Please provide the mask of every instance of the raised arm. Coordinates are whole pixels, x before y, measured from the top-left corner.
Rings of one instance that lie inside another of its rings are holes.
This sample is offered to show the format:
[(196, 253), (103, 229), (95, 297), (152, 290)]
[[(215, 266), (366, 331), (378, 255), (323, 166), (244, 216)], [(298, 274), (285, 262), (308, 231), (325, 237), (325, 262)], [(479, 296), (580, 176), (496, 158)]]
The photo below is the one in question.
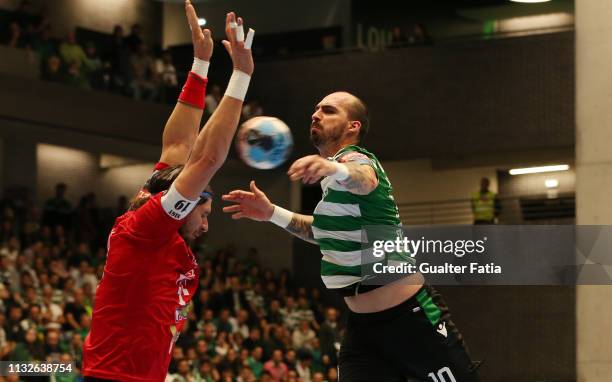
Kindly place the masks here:
[(250, 191), (236, 190), (222, 196), (223, 200), (235, 203), (234, 205), (224, 207), (223, 212), (230, 213), (233, 219), (246, 218), (257, 221), (269, 221), (279, 226), (295, 236), (310, 243), (316, 244), (312, 230), (313, 216), (300, 214), (289, 211), (273, 204), (268, 198), (256, 185), (254, 181), (250, 182)]
[(250, 46), (255, 32), (250, 28), (245, 41), (243, 39), (244, 33), (235, 33), (239, 29), (244, 27), (241, 17), (237, 19), (235, 13), (229, 12), (226, 18), (226, 30), (227, 40), (222, 41), (232, 60), (234, 69), (225, 94), (218, 107), (197, 137), (193, 150), (184, 168), (173, 185), (181, 196), (190, 201), (195, 201), (208, 184), (212, 177), (225, 161), (238, 124), (243, 102), (254, 67)]
[(182, 91), (178, 101), (164, 128), (162, 139), (162, 153), (159, 161), (171, 165), (185, 164), (191, 152), (197, 136), (203, 112), (209, 62), (213, 49), (213, 42), (210, 30), (200, 28), (195, 10), (190, 1), (185, 0), (185, 10), (188, 23), (192, 33), (192, 40), (194, 51), (194, 62), (186, 83)]

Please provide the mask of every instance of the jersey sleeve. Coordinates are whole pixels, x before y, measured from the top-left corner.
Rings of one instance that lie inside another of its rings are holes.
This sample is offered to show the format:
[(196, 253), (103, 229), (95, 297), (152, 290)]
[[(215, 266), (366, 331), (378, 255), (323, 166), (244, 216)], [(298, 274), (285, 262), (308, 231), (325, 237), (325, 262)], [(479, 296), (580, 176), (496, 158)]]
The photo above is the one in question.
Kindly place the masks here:
[(163, 193), (159, 193), (150, 198), (147, 202), (135, 211), (131, 222), (130, 227), (135, 235), (151, 239), (158, 239), (161, 241), (168, 238), (172, 233), (177, 231), (184, 223), (186, 219), (176, 219), (172, 217), (163, 209), (161, 201)]
[(364, 154), (360, 152), (356, 151), (348, 151), (342, 155), (336, 160), (340, 163), (355, 163), (364, 165), (368, 165), (372, 167), (376, 170), (376, 167), (374, 162), (371, 158)]

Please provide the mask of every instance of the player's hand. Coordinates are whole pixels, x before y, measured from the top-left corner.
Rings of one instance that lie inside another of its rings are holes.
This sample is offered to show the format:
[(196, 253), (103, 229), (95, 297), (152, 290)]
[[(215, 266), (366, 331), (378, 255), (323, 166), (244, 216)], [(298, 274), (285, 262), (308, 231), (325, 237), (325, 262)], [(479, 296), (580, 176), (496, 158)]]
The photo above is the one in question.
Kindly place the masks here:
[(197, 14), (190, 0), (185, 0), (185, 9), (187, 18), (192, 34), (192, 40), (194, 51), (194, 57), (207, 61), (209, 61), (212, 55), (214, 43), (209, 29), (203, 29), (199, 26)]
[[(244, 33), (243, 19), (236, 16), (234, 12), (229, 12), (226, 17), (226, 25), (225, 29), (227, 40), (222, 41), (232, 60), (234, 69), (239, 70), (249, 75), (252, 75), (254, 68), (252, 53), (250, 46), (245, 46), (248, 40), (252, 41), (254, 30), (250, 29), (248, 33)], [(244, 41), (243, 39), (246, 34), (246, 38)]]
[(300, 180), (301, 179), (304, 184), (311, 184), (317, 182), (322, 177), (333, 175), (338, 170), (334, 164), (334, 163), (318, 155), (310, 155), (296, 160), (291, 166), (288, 171), (288, 175), (292, 181)]
[(223, 211), (231, 214), (232, 219), (248, 218), (257, 221), (268, 221), (271, 217), (274, 211), (274, 206), (263, 192), (257, 188), (255, 181), (250, 181), (250, 192), (241, 190), (235, 190), (222, 196), (222, 200), (232, 202), (237, 204), (224, 207)]

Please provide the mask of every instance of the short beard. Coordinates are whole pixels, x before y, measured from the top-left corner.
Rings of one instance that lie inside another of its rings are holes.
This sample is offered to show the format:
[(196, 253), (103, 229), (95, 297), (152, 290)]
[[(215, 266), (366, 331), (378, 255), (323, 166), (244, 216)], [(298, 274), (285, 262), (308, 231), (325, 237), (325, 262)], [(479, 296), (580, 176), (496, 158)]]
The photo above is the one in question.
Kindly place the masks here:
[(184, 231), (184, 226), (180, 228), (178, 232), (181, 237), (190, 248), (192, 241), (192, 239), (190, 239)]
[(333, 147), (341, 141), (342, 137), (341, 135), (333, 136), (333, 131), (331, 135), (325, 136), (319, 134), (311, 134), (310, 139), (313, 145), (319, 150), (327, 149), (329, 147)]
[(310, 134), (310, 140), (313, 145), (318, 148), (321, 145), (322, 141), (322, 137), (319, 135), (321, 134)]

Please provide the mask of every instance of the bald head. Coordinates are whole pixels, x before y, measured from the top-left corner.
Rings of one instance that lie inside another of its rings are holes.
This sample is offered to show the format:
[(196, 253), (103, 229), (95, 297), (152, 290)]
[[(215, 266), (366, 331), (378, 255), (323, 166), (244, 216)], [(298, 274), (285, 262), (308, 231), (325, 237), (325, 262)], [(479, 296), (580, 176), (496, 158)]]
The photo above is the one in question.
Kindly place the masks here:
[(320, 149), (325, 146), (335, 146), (361, 142), (369, 129), (369, 118), (367, 108), (364, 102), (354, 95), (347, 92), (342, 91), (332, 93), (323, 98), (316, 106), (315, 112), (312, 116), (311, 133), (311, 139), (315, 145)]
[(339, 91), (330, 94), (324, 98), (324, 100), (328, 98), (334, 99), (345, 108), (349, 120), (360, 122), (359, 141), (362, 141), (369, 129), (369, 116), (367, 107), (361, 99), (351, 93), (343, 91)]

